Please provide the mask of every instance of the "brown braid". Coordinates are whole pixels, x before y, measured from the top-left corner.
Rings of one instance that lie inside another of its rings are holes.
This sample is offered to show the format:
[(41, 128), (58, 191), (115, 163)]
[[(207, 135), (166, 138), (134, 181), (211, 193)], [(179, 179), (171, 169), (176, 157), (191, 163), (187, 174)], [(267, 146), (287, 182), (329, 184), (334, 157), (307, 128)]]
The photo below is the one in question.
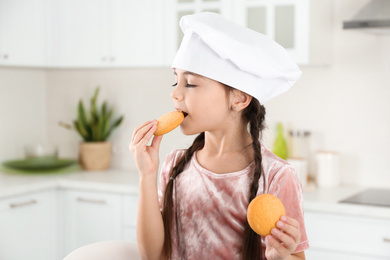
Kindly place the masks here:
[(172, 251), (172, 241), (171, 232), (173, 216), (172, 214), (173, 204), (173, 188), (174, 180), (184, 169), (187, 164), (191, 159), (194, 153), (195, 152), (203, 148), (205, 136), (203, 132), (197, 136), (194, 141), (192, 145), (187, 150), (185, 153), (179, 160), (175, 167), (171, 170), (170, 178), (167, 184), (165, 191), (163, 205), (162, 215), (164, 226), (164, 238), (163, 253), (166, 259), (170, 258)]
[[(265, 127), (264, 123), (265, 119), (265, 110), (264, 106), (260, 105), (259, 101), (253, 98), (250, 104), (246, 109), (243, 114), (244, 118), (248, 121), (249, 129), (252, 139), (253, 143), (254, 156), (255, 164), (254, 175), (252, 183), (250, 188), (249, 201), (250, 202), (256, 197), (258, 189), (258, 185), (259, 181), (262, 171), (262, 160), (260, 140), (260, 134)], [(257, 260), (262, 258), (262, 250), (261, 237), (252, 230), (249, 225), (247, 220), (245, 224), (244, 235), (244, 239), (242, 249), (243, 260)]]
[[(162, 216), (164, 225), (164, 238), (163, 253), (165, 258), (168, 259), (171, 257), (172, 249), (172, 240), (171, 233), (173, 218), (173, 192), (174, 180), (184, 169), (187, 164), (191, 159), (194, 153), (204, 147), (205, 135), (201, 132), (197, 137), (176, 165), (172, 170), (170, 176), (171, 178), (168, 182), (165, 191), (163, 202)], [(250, 133), (252, 137), (255, 162), (254, 178), (250, 188), (249, 201), (253, 200), (256, 196), (258, 188), (258, 183), (262, 170), (261, 164), (262, 160), (260, 143), (259, 141), (260, 133), (264, 128), (265, 108), (260, 105), (259, 101), (254, 98), (245, 110), (243, 114), (244, 118), (248, 124)], [(260, 236), (255, 233), (250, 227), (246, 220), (242, 250), (243, 260), (261, 259), (262, 255), (262, 249)]]

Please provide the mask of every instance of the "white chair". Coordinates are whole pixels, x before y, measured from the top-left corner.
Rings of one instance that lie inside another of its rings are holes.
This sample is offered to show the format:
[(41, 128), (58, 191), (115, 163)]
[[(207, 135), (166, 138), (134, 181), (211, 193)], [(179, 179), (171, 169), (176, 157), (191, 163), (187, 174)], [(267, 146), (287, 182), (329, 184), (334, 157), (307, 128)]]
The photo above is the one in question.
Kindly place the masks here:
[(87, 245), (79, 248), (75, 250), (65, 257), (63, 260), (141, 260), (138, 252), (138, 248), (136, 244), (132, 242), (124, 241), (104, 241)]

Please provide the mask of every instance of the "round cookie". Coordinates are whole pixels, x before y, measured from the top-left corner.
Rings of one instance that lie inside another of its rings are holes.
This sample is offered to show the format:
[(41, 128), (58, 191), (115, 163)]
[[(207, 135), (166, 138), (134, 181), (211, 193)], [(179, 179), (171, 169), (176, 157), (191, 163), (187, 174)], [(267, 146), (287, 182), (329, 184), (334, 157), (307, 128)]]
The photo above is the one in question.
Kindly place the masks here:
[(262, 236), (270, 235), (271, 229), (276, 227), (276, 223), (282, 216), (286, 214), (284, 206), (280, 199), (275, 196), (271, 194), (262, 194), (253, 199), (249, 205), (247, 211), (247, 219), (250, 226), (256, 233)]

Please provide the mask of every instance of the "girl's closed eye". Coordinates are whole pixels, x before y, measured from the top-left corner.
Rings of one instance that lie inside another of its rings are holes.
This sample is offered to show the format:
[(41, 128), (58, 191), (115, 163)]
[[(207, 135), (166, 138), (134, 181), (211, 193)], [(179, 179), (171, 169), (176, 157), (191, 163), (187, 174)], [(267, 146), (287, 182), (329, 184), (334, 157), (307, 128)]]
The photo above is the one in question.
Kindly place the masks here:
[[(196, 87), (196, 85), (190, 84), (186, 84), (186, 87), (191, 88)], [(174, 87), (175, 87), (179, 84), (177, 83), (176, 83), (171, 86)]]

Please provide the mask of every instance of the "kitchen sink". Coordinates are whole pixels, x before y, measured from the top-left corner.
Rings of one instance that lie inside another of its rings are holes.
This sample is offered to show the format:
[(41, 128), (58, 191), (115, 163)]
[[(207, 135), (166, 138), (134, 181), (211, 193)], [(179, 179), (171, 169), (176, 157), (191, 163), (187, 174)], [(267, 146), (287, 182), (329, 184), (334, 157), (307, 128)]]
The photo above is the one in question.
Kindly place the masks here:
[(345, 199), (340, 201), (342, 203), (348, 203), (359, 204), (368, 205), (379, 206), (390, 207), (390, 189), (368, 189), (363, 191)]

